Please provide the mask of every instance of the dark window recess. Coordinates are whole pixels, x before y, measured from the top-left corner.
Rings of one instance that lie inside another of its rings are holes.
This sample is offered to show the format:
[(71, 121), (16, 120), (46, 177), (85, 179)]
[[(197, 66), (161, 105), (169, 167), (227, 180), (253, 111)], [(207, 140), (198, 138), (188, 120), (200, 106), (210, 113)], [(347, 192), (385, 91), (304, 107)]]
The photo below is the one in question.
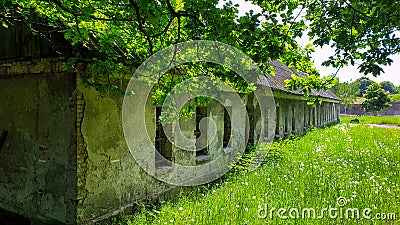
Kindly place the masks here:
[(246, 127), (246, 133), (248, 133), (248, 139), (247, 144), (249, 145), (253, 145), (254, 143), (254, 107), (251, 105), (247, 105), (246, 108), (248, 119), (248, 123)]
[(155, 143), (155, 147), (157, 151), (155, 153), (155, 167), (158, 168), (166, 167), (171, 166), (171, 163), (173, 159), (172, 150), (172, 145), (164, 132), (163, 127), (159, 120), (161, 116), (161, 107), (156, 107), (156, 132)]
[[(289, 133), (289, 125), (288, 127), (289, 123), (290, 116), (289, 118), (290, 114), (290, 111), (288, 111), (290, 110), (286, 111), (284, 122), (284, 136), (287, 136)], [(283, 113), (285, 113), (284, 111)]]
[(229, 114), (230, 111), (231, 113), (231, 107), (224, 107), (224, 126), (223, 143), (223, 148), (231, 147), (229, 145), (229, 141), (231, 138), (231, 120)]
[(196, 128), (195, 132), (196, 140), (196, 150), (197, 148), (196, 155), (196, 161), (199, 162), (209, 159), (207, 145), (208, 145), (207, 140), (207, 127), (204, 127), (204, 123), (203, 126), (203, 136), (201, 136), (200, 123), (200, 122), (203, 118), (207, 117), (207, 108), (205, 107), (197, 107), (196, 110)]
[(279, 137), (280, 133), (279, 128), (280, 124), (280, 120), (279, 116), (280, 116), (279, 110), (279, 106), (276, 106), (276, 128), (275, 133), (276, 137)]
[(311, 120), (310, 118), (311, 123), (310, 121), (311, 125), (312, 126), (313, 126), (315, 122), (314, 112), (314, 108), (312, 106), (310, 109), (310, 114)]
[(298, 115), (295, 115), (295, 108), (293, 105), (292, 110), (292, 133), (296, 133), (296, 121), (295, 117)]
[(309, 112), (309, 107), (305, 106), (304, 109), (304, 115), (303, 113), (304, 117), (304, 129), (307, 129), (309, 126), (309, 121), (307, 120), (308, 110)]

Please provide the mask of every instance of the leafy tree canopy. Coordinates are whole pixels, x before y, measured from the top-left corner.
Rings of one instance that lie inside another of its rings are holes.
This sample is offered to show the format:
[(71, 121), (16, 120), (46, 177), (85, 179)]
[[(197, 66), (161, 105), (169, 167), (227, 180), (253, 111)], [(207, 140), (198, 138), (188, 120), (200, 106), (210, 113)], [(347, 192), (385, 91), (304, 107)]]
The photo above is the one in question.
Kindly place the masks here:
[[(138, 0), (3, 0), (0, 4), (1, 9), (0, 16), (3, 26), (10, 26), (16, 21), (22, 21), (38, 34), (49, 35), (37, 29), (37, 21), (31, 19), (39, 16), (40, 24), (48, 25), (51, 30), (64, 33), (65, 38), (70, 41), (75, 50), (75, 58), (70, 61), (71, 66), (81, 58), (81, 48), (97, 53), (90, 59), (91, 67), (106, 78), (113, 74), (129, 74), (152, 53), (172, 44), (189, 40), (214, 40), (228, 44), (240, 49), (251, 57), (266, 72), (273, 72), (267, 61), (279, 59), (289, 67), (310, 74), (310, 78), (299, 78), (287, 83), (287, 87), (294, 89), (304, 89), (306, 95), (309, 89), (325, 89), (333, 84), (334, 78), (320, 78), (310, 58), (312, 47), (301, 48), (294, 40), (306, 31), (317, 46), (329, 45), (336, 49), (336, 53), (324, 64), (339, 67), (361, 60), (359, 68), (362, 73), (378, 75), (383, 71), (380, 65), (390, 65), (392, 61), (389, 56), (399, 53), (400, 43), (398, 35), (400, 5), (396, 1), (378, 0), (372, 2), (368, 0), (337, 0), (333, 1), (311, 0), (300, 1), (296, 0), (274, 0), (270, 1), (256, 0), (250, 1), (262, 8), (262, 12), (258, 14), (251, 12), (238, 19), (238, 6), (229, 1), (221, 8), (216, 7), (219, 0), (162, 0), (158, 1)], [(222, 69), (205, 64), (197, 66), (195, 70), (204, 71), (206, 66), (211, 74), (229, 81), (240, 89), (245, 85), (232, 73), (228, 73)], [(109, 79), (103, 79), (103, 84), (97, 84), (89, 74), (86, 80), (90, 85), (109, 88), (116, 89), (118, 85), (109, 82)], [(160, 93), (165, 93), (172, 86), (167, 84)], [(171, 82), (175, 79), (165, 79)]]
[(366, 99), (365, 101), (361, 103), (361, 107), (363, 107), (369, 112), (373, 112), (375, 113), (382, 110), (383, 109), (392, 106), (388, 103), (390, 103), (390, 99), (384, 90), (385, 89), (382, 89), (380, 85), (376, 83), (374, 83), (369, 86), (364, 95)]
[[(91, 74), (87, 74), (86, 81), (93, 86), (101, 87), (110, 80), (108, 78), (114, 74), (126, 74), (131, 75), (133, 70), (150, 55), (159, 50), (176, 43), (191, 40), (212, 40), (222, 42), (233, 46), (241, 50), (251, 57), (264, 71), (273, 73), (272, 67), (267, 64), (268, 60), (280, 59), (284, 63), (295, 69), (312, 74), (318, 74), (314, 67), (309, 55), (312, 51), (311, 47), (303, 49), (296, 43), (295, 38), (300, 36), (305, 27), (304, 21), (297, 22), (294, 17), (290, 16), (297, 7), (296, 2), (278, 4), (261, 14), (248, 13), (238, 19), (238, 5), (228, 2), (221, 8), (216, 7), (219, 0), (165, 0), (159, 1), (137, 0), (34, 0), (21, 0), (11, 1), (5, 0), (0, 3), (2, 10), (0, 16), (4, 26), (11, 26), (16, 21), (22, 21), (35, 32), (45, 36), (49, 34), (37, 28), (36, 23), (47, 25), (51, 30), (64, 33), (65, 38), (70, 41), (75, 50), (75, 57), (71, 59), (69, 65), (73, 66), (83, 57), (81, 49), (92, 51), (90, 59), (91, 69), (95, 70), (106, 78), (102, 83), (96, 83)], [(243, 82), (239, 81), (235, 75), (215, 66), (199, 63), (195, 69), (193, 65), (184, 69), (207, 72), (228, 81), (242, 89)], [(276, 18), (279, 13), (285, 11), (289, 13), (283, 20)], [(160, 93), (167, 92), (172, 86), (168, 82)], [(119, 88), (114, 82), (105, 87)], [(164, 79), (169, 82), (178, 81), (173, 79)], [(187, 72), (186, 75), (197, 74)], [(38, 16), (39, 20), (32, 20)]]
[(381, 86), (385, 91), (390, 93), (391, 94), (397, 94), (398, 92), (396, 87), (392, 82), (388, 81), (384, 81), (380, 83)]
[[(335, 54), (322, 64), (340, 68), (349, 64), (353, 65), (358, 64), (358, 68), (361, 73), (377, 76), (384, 72), (381, 65), (391, 65), (393, 61), (390, 57), (400, 52), (400, 41), (399, 32), (400, 24), (399, 19), (400, 4), (396, 1), (376, 0), (378, 1), (360, 0), (308, 0), (304, 1), (299, 1), (299, 8), (305, 11), (303, 19), (308, 26), (308, 34), (313, 40), (314, 45), (319, 46), (329, 45), (335, 49)], [(369, 84), (365, 86), (361, 83), (361, 96), (365, 93), (365, 89)], [(261, 4), (270, 5), (270, 3), (259, 1), (253, 1)]]
[(310, 22), (308, 35), (315, 39), (314, 44), (319, 46), (328, 45), (336, 49), (335, 55), (331, 57), (325, 64), (340, 67), (349, 63), (354, 65), (358, 59), (361, 62), (358, 67), (361, 73), (377, 76), (383, 72), (381, 65), (389, 65), (394, 61), (389, 57), (400, 52), (400, 38), (398, 33), (400, 26), (399, 18), (400, 6), (399, 1), (387, 0), (378, 0), (374, 1), (366, 0), (330, 0), (326, 1), (316, 0), (307, 0), (301, 5), (307, 10), (305, 18)]
[(400, 102), (400, 94), (396, 94), (392, 96), (391, 99), (392, 102)]
[(356, 79), (355, 83), (356, 82), (360, 84), (360, 95), (361, 97), (365, 94), (367, 89), (370, 85), (376, 83), (369, 78), (364, 76), (363, 77)]
[(342, 99), (342, 104), (345, 105), (346, 108), (348, 108), (352, 106), (359, 95), (360, 91), (360, 83), (358, 82), (348, 82), (340, 83), (338, 82), (337, 84), (332, 87), (332, 91), (339, 97)]

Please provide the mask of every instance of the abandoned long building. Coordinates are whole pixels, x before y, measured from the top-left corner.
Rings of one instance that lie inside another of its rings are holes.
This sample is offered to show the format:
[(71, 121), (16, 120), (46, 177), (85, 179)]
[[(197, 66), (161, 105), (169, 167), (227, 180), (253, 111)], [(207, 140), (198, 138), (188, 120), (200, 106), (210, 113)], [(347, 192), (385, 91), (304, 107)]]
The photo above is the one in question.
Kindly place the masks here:
[[(64, 224), (84, 224), (98, 221), (129, 209), (136, 203), (157, 196), (174, 187), (156, 179), (141, 168), (130, 153), (124, 135), (122, 124), (122, 104), (123, 96), (113, 95), (103, 98), (98, 98), (99, 92), (83, 85), (81, 72), (77, 71), (68, 71), (64, 69), (65, 57), (57, 56), (41, 38), (36, 36), (20, 35), (23, 31), (14, 28), (1, 31), (2, 43), (9, 43), (0, 45), (0, 131), (5, 136), (0, 151), (0, 209), (19, 214), (32, 220)], [(258, 87), (269, 86), (272, 90), (276, 108), (267, 110), (265, 124), (265, 132), (261, 132), (265, 140), (283, 138), (293, 133), (302, 135), (310, 126), (320, 127), (339, 121), (339, 98), (330, 91), (313, 92), (312, 95), (322, 98), (322, 104), (307, 105), (307, 99), (299, 92), (290, 91), (284, 88), (284, 80), (289, 79), (293, 73), (300, 74), (278, 62), (271, 62), (275, 69), (276, 76), (267, 75), (258, 82)], [(190, 136), (197, 137), (199, 133), (199, 121), (204, 117), (213, 116), (218, 126), (217, 137), (211, 144), (205, 139), (195, 145), (204, 145), (209, 147), (195, 152), (181, 153), (168, 141), (161, 127), (156, 121), (161, 109), (146, 101), (146, 124), (151, 138), (157, 149), (166, 158), (172, 161), (190, 165), (200, 164), (224, 154), (227, 159), (234, 157), (226, 151), (231, 131), (229, 125), (225, 106), (216, 104), (211, 107), (197, 107), (195, 116), (182, 128)], [(254, 131), (259, 125), (254, 106), (254, 99), (250, 96), (244, 96), (249, 115), (250, 143), (256, 139)], [(160, 164), (156, 154), (149, 163), (155, 172), (162, 170), (167, 176), (171, 170), (165, 169), (168, 165)], [(143, 133), (138, 133), (136, 139), (141, 140)]]

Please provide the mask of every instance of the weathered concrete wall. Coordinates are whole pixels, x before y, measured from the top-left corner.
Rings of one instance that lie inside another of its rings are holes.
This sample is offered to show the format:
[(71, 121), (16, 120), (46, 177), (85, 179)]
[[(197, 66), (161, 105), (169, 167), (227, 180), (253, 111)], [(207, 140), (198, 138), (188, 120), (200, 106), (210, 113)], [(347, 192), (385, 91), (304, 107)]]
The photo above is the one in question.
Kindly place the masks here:
[[(106, 98), (99, 98), (99, 93), (92, 88), (86, 88), (80, 83), (78, 83), (78, 89), (82, 94), (82, 99), (85, 105), (79, 133), (81, 133), (84, 148), (80, 149), (84, 163), (78, 164), (78, 194), (79, 198), (78, 213), (78, 222), (82, 222), (101, 219), (110, 216), (130, 207), (147, 198), (168, 188), (169, 186), (158, 181), (150, 176), (140, 167), (132, 156), (128, 148), (124, 135), (122, 125), (122, 102), (123, 96), (117, 94)], [(154, 107), (149, 103), (146, 114), (154, 116), (149, 116), (146, 121), (149, 129), (155, 130), (155, 112)], [(143, 135), (147, 135), (147, 131), (137, 132), (138, 148), (141, 146), (140, 141)], [(150, 134), (154, 138), (154, 134)]]
[(392, 102), (390, 103), (392, 106), (382, 110), (383, 111), (379, 112), (379, 115), (400, 115), (400, 102)]
[[(366, 114), (364, 112), (358, 104), (355, 105), (345, 110), (345, 107), (342, 105), (340, 105), (340, 112), (341, 114), (356, 115), (362, 115)], [(379, 112), (379, 115), (400, 115), (400, 102), (393, 102), (389, 104), (393, 105), (392, 106), (382, 110), (383, 111)]]
[(275, 97), (276, 113), (275, 111), (276, 119), (275, 139), (287, 137), (291, 134), (299, 135), (303, 133), (312, 126), (317, 127), (325, 126), (339, 121), (338, 101), (327, 99), (323, 99), (322, 104), (307, 105), (307, 99), (303, 97), (286, 94), (279, 92), (273, 92)]
[(243, 101), (246, 105), (248, 113), (253, 115), (249, 117), (249, 124), (247, 128), (253, 137), (253, 141), (249, 140), (248, 144), (253, 145), (260, 142), (269, 142), (274, 140), (278, 124), (276, 120), (279, 116), (275, 107), (275, 100), (272, 91), (268, 88), (258, 87), (255, 94), (251, 94), (247, 96), (243, 96)]
[(75, 84), (75, 75), (70, 73), (51, 73), (47, 74), (32, 74), (13, 76), (6, 74), (0, 74), (0, 96), (1, 101), (0, 114), (0, 132), (8, 131), (8, 135), (0, 152), (0, 207), (9, 211), (18, 213), (36, 220), (59, 222), (70, 224), (75, 222), (76, 212), (75, 200), (76, 196), (76, 168), (75, 115), (70, 105), (74, 103), (70, 100)]
[[(115, 214), (126, 208), (146, 199), (151, 198), (173, 187), (157, 180), (143, 170), (135, 160), (128, 148), (123, 131), (122, 123), (122, 104), (123, 96), (117, 94), (104, 98), (99, 98), (97, 91), (91, 88), (86, 88), (78, 82), (78, 89), (84, 103), (83, 118), (76, 121), (81, 121), (80, 128), (77, 133), (83, 136), (78, 142), (78, 198), (79, 202), (78, 209), (78, 222), (83, 223), (90, 221), (97, 221)], [(140, 127), (144, 119), (147, 130), (135, 132), (131, 138), (135, 139), (135, 147), (142, 150), (149, 160), (147, 165), (156, 175), (168, 177), (177, 169), (173, 166), (168, 170), (157, 170), (154, 160), (155, 156), (153, 147), (146, 144), (147, 134), (154, 143), (156, 122), (155, 117), (155, 107), (149, 98), (146, 103), (145, 118), (140, 113), (140, 105), (146, 99), (137, 99), (132, 101), (133, 105), (129, 120), (132, 127)], [(216, 130), (207, 132), (210, 136), (215, 133), (217, 137), (207, 139), (208, 147), (209, 162), (217, 159), (225, 161), (237, 156), (223, 151), (222, 142), (224, 122), (223, 117), (223, 106), (219, 103), (213, 101), (207, 111), (207, 116), (211, 117), (216, 124)], [(172, 148), (173, 161), (181, 165), (197, 165), (195, 151), (183, 151), (177, 147)], [(244, 147), (244, 122), (232, 130), (232, 142), (230, 147), (235, 148)], [(179, 124), (184, 136), (190, 139), (194, 139), (195, 121), (194, 117), (186, 121), (180, 119)], [(228, 101), (221, 104), (232, 108), (232, 120), (240, 122), (244, 112), (237, 109), (237, 104)], [(172, 141), (178, 146), (182, 146), (182, 143), (189, 144), (177, 137), (173, 137)], [(208, 167), (202, 168), (213, 176), (218, 172)], [(142, 88), (139, 84), (134, 90), (136, 95), (141, 95)], [(184, 146), (188, 149), (195, 149), (195, 142), (190, 146)], [(80, 151), (79, 146), (84, 146)], [(206, 179), (205, 176), (199, 179)]]
[[(0, 88), (3, 105), (0, 109), (0, 131), (9, 130), (5, 146), (0, 153), (0, 207), (32, 218), (58, 221), (64, 223), (87, 223), (97, 221), (129, 209), (137, 203), (156, 196), (175, 187), (157, 180), (142, 169), (133, 157), (127, 146), (122, 125), (122, 101), (124, 96), (113, 94), (105, 98), (99, 98), (99, 92), (92, 88), (84, 87), (79, 74), (53, 73), (52, 70), (61, 70), (61, 64), (48, 60), (40, 60), (36, 62), (27, 62), (18, 67), (12, 64), (1, 64), (0, 69), (5, 76), (1, 77)], [(211, 117), (216, 124), (216, 129), (207, 131), (209, 147), (207, 151), (211, 161), (222, 155), (221, 160), (228, 160), (237, 156), (230, 153), (229, 148), (237, 149), (242, 148), (245, 140), (245, 127), (252, 127), (253, 141), (260, 140), (269, 141), (275, 138), (286, 137), (292, 133), (300, 134), (311, 126), (322, 126), (338, 120), (338, 107), (334, 107), (335, 102), (326, 100), (322, 105), (308, 106), (305, 98), (274, 91), (276, 110), (268, 105), (261, 109), (253, 96), (242, 96), (242, 100), (252, 111), (252, 121), (248, 124), (244, 121), (245, 111), (239, 108), (237, 103), (228, 101), (220, 103), (212, 102), (207, 111), (207, 116)], [(130, 137), (134, 142), (135, 149), (142, 149), (148, 160), (147, 165), (152, 173), (167, 177), (177, 170), (173, 167), (167, 170), (156, 169), (154, 147), (145, 143), (148, 136), (154, 143), (156, 126), (156, 108), (152, 104), (150, 99), (137, 99), (134, 105), (145, 104), (145, 114), (141, 116), (139, 107), (133, 107), (129, 121), (133, 127), (140, 127), (144, 120), (147, 131), (139, 130)], [(171, 153), (174, 161), (182, 165), (194, 165), (199, 164), (194, 151), (184, 151), (174, 146)], [(239, 124), (231, 131), (232, 141), (228, 147), (223, 148), (224, 122), (224, 107), (230, 108), (232, 113), (230, 119)], [(195, 139), (196, 121), (194, 117), (186, 121), (179, 121), (184, 136), (190, 139)], [(185, 141), (179, 137), (173, 137), (172, 142), (179, 145)], [(139, 82), (134, 92), (138, 95), (144, 90)], [(173, 124), (168, 130), (173, 135), (177, 124)], [(273, 96), (263, 95), (259, 101), (265, 101)], [(211, 175), (217, 173), (211, 168), (204, 168)], [(195, 141), (184, 148), (195, 149)], [(26, 74), (27, 76), (11, 76), (11, 74)], [(262, 125), (261, 113), (265, 117)], [(210, 138), (215, 132), (216, 138)]]

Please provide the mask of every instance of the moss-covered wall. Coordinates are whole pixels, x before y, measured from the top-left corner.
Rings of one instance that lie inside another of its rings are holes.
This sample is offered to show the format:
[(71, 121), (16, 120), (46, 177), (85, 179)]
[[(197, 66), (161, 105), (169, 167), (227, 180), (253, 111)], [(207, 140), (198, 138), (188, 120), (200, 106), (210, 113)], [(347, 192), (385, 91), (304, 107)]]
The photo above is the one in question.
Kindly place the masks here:
[(75, 75), (70, 73), (39, 73), (14, 76), (5, 73), (0, 75), (0, 96), (1, 101), (0, 114), (0, 133), (8, 130), (8, 134), (0, 153), (0, 207), (9, 211), (18, 213), (31, 218), (34, 220), (59, 222), (71, 224), (75, 222), (76, 212), (76, 207), (74, 203), (76, 198), (76, 154), (75, 131), (74, 127), (75, 115), (71, 107), (71, 98), (75, 83)]
[[(162, 183), (149, 175), (138, 165), (128, 148), (123, 131), (122, 122), (122, 101), (124, 96), (116, 94), (103, 98), (99, 98), (99, 93), (93, 88), (86, 88), (79, 82), (77, 89), (82, 95), (82, 101), (84, 104), (83, 116), (79, 132), (82, 136), (82, 148), (78, 150), (83, 162), (78, 164), (78, 194), (79, 198), (78, 213), (78, 222), (96, 221), (116, 214), (135, 205), (137, 203), (156, 195), (171, 187)], [(146, 108), (147, 116), (146, 122), (149, 129), (155, 130), (155, 113), (154, 108), (149, 101)], [(139, 141), (143, 135), (147, 135), (146, 130), (136, 134)], [(149, 135), (154, 139), (154, 133)], [(138, 148), (142, 145), (138, 141)], [(140, 121), (139, 115), (137, 121)]]

